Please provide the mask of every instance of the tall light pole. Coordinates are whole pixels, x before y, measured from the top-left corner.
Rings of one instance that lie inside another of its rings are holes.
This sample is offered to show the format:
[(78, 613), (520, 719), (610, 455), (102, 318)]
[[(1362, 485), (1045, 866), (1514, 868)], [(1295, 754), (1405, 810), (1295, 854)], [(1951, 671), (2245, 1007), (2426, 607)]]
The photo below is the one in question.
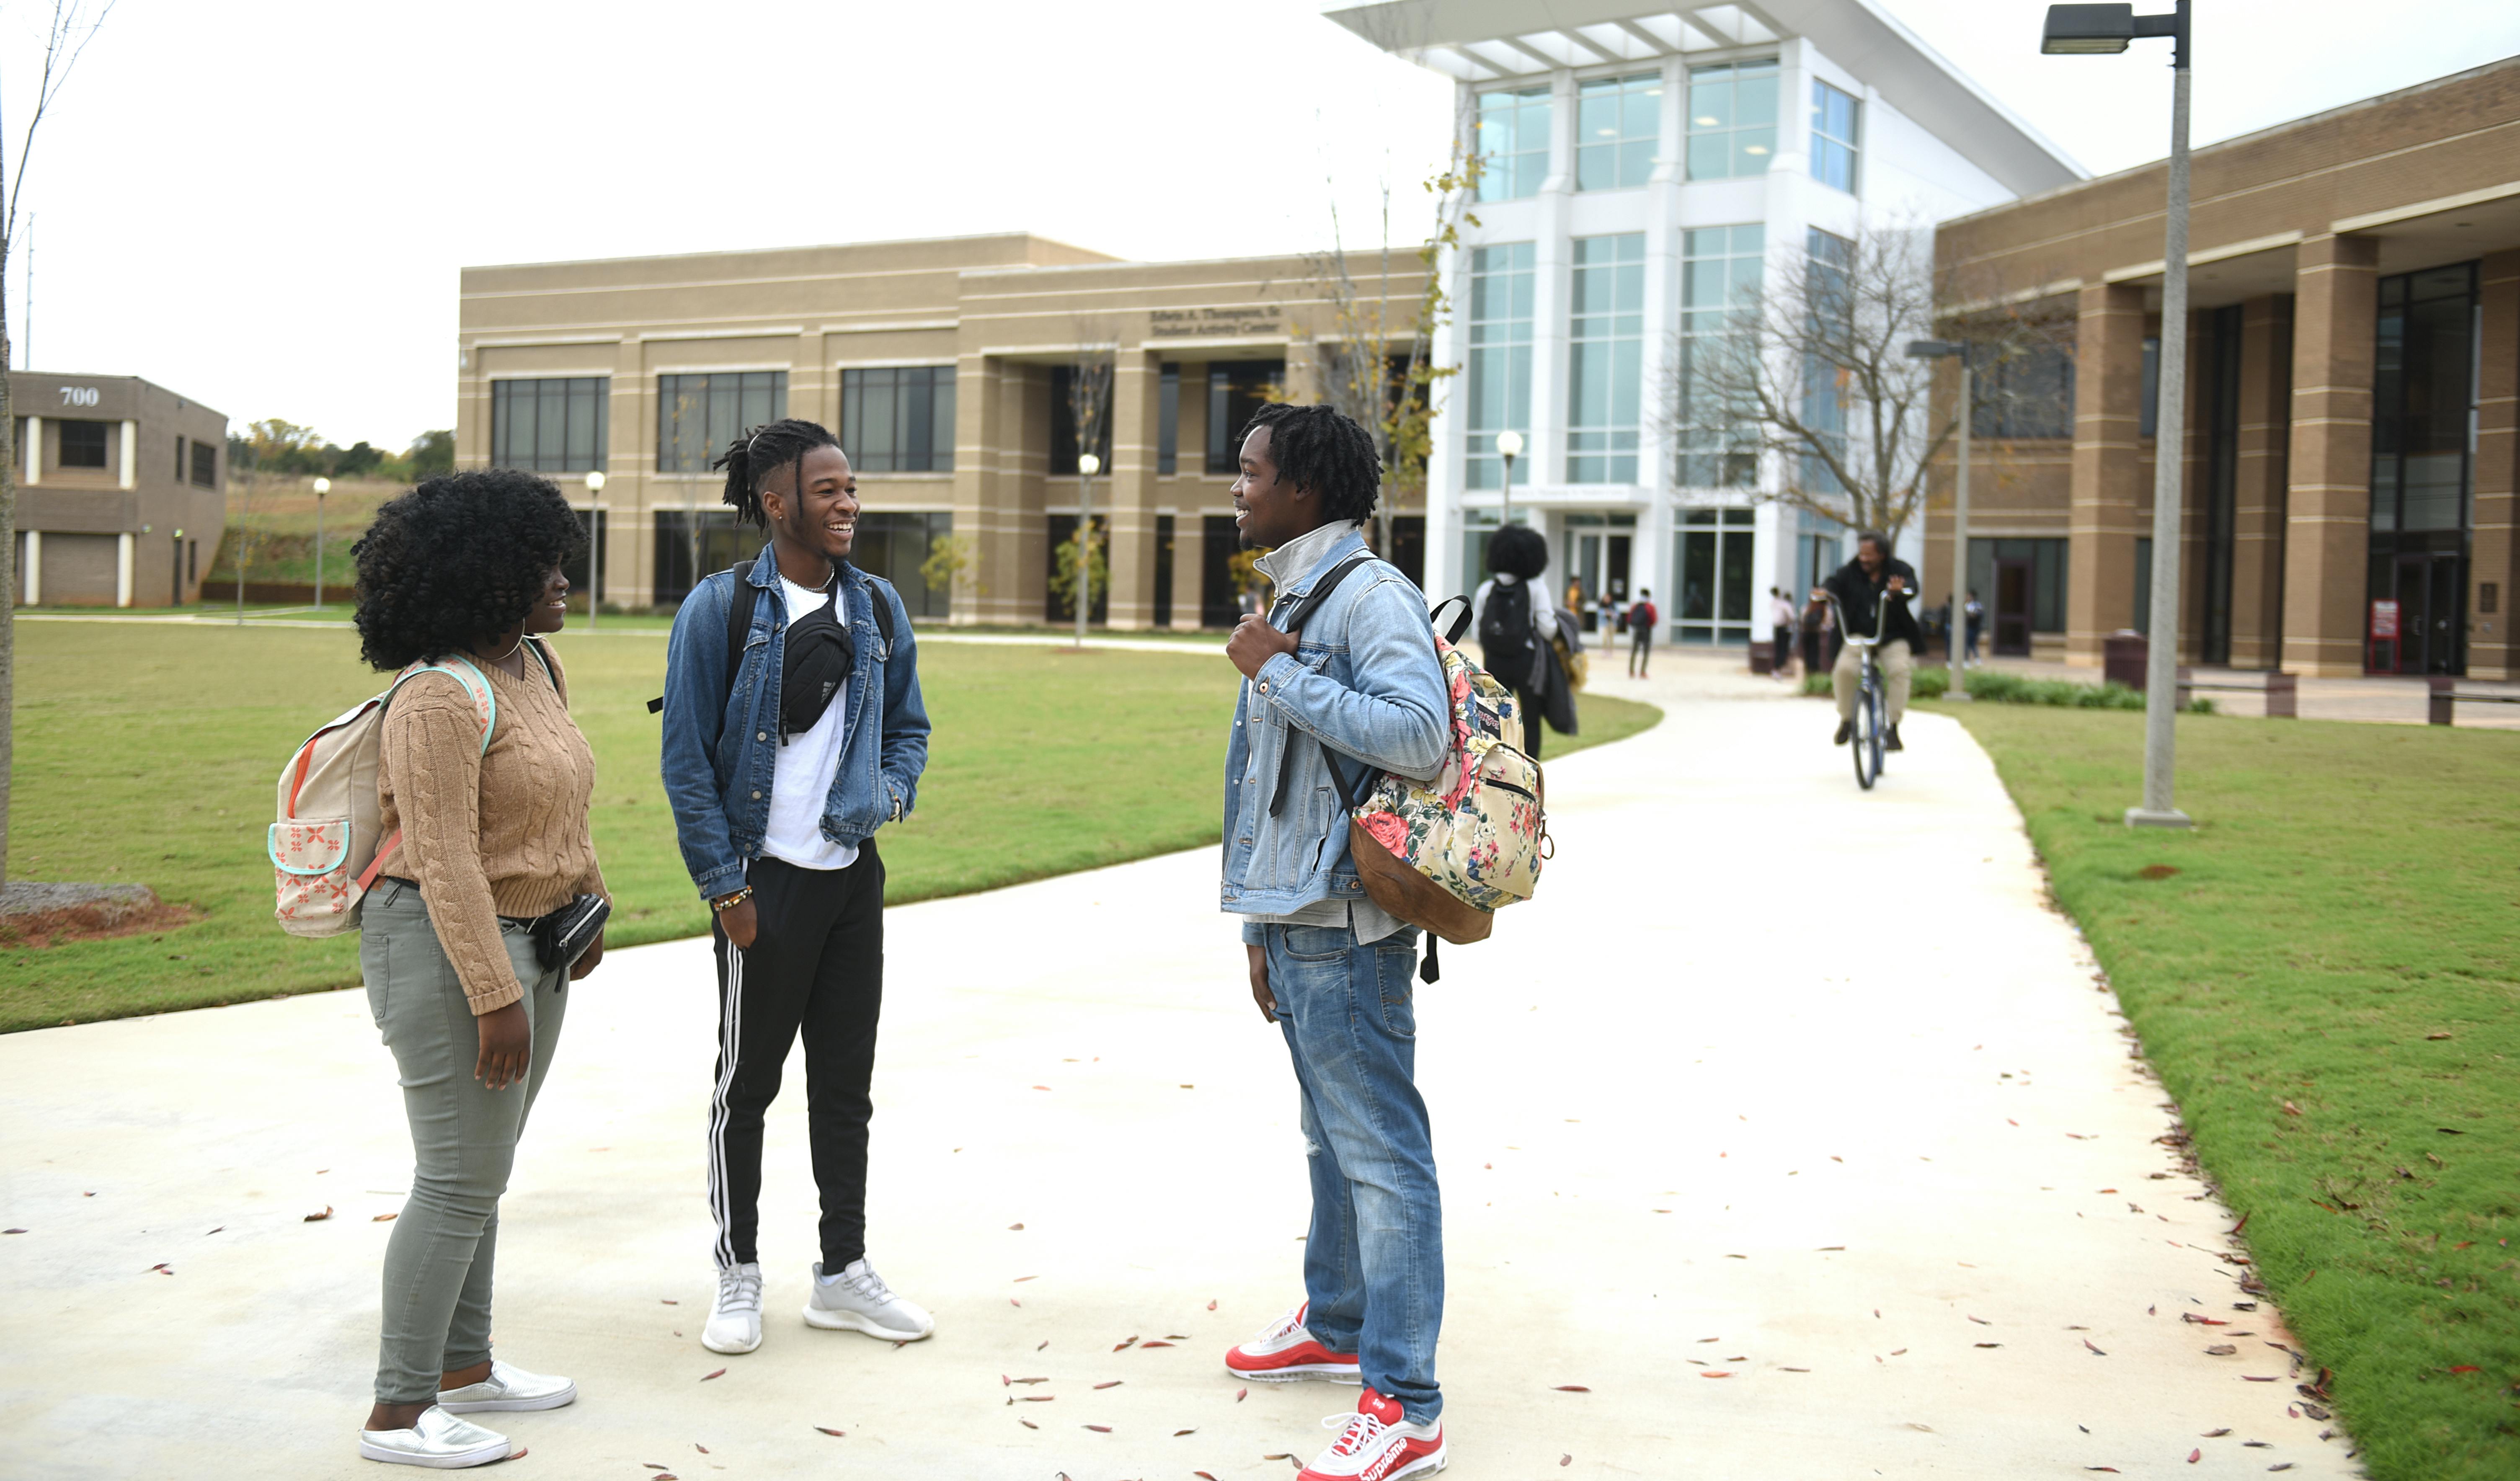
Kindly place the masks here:
[(1959, 371), (1952, 592), (1947, 636), (1950, 680), (1946, 699), (1968, 702), (1964, 673), (1965, 597), (1969, 564), (1968, 536), (1970, 440), (1973, 421), (1973, 376), (1969, 348), (1964, 340), (1913, 340), (1905, 347), (1908, 357), (1922, 359), (1950, 358), (1958, 360)]
[(324, 502), (332, 486), (329, 477), (319, 476), (313, 480), (313, 490), (317, 505), (316, 554), (314, 591), (314, 606), (316, 614), (320, 619), (323, 604), (324, 519)]
[[(601, 510), (593, 510), (590, 521), (588, 603), (589, 606), (587, 627), (590, 634), (596, 627), (603, 571), (603, 553), (599, 539), (605, 521)], [(583, 477), (591, 502), (603, 492), (608, 478), (603, 470), (590, 470)]]
[(1518, 431), (1508, 429), (1496, 434), (1494, 445), (1503, 462), (1502, 497), (1503, 507), (1500, 518), (1500, 527), (1510, 522), (1510, 495), (1512, 467), (1524, 448), (1524, 439)]
[(175, 527), (172, 532), (173, 548), (173, 566), (172, 601), (170, 605), (179, 607), (183, 606), (183, 553), (184, 531), (182, 527)]
[(2060, 55), (2123, 53), (2135, 38), (2168, 37), (2173, 45), (2172, 145), (2168, 166), (2164, 270), (2158, 363), (2150, 618), (2148, 627), (2143, 801), (2123, 814), (2127, 826), (2186, 828), (2193, 820), (2175, 806), (2175, 715), (2179, 637), (2185, 360), (2188, 295), (2190, 50), (2189, 0), (2176, 0), (2171, 14), (2137, 17), (2131, 4), (2050, 5), (2042, 38), (2042, 53)]
[(1075, 594), (1076, 645), (1081, 649), (1086, 642), (1091, 601), (1092, 509), (1091, 486), (1093, 477), (1100, 471), (1101, 460), (1097, 454), (1089, 451), (1079, 455), (1078, 462), (1080, 480), (1080, 507), (1077, 538)]

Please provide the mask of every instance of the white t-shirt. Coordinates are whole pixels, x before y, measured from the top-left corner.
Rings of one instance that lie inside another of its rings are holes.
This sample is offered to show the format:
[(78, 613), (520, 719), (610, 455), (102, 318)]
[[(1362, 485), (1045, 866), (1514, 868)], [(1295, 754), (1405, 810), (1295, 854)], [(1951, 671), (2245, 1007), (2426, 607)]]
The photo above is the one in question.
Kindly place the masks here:
[[(764, 853), (800, 868), (829, 872), (848, 868), (857, 861), (856, 845), (834, 843), (822, 833), (821, 823), (841, 758), (846, 689), (844, 684), (815, 725), (808, 732), (790, 738), (777, 748)], [(828, 602), (825, 593), (791, 582), (780, 575), (788, 628)]]

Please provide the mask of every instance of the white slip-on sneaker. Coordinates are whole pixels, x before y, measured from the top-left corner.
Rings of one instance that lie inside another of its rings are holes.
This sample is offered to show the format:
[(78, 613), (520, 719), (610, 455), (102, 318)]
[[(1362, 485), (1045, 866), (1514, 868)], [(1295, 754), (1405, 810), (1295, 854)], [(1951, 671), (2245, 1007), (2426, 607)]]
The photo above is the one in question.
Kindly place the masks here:
[(443, 1407), (432, 1406), (424, 1411), (411, 1428), (382, 1431), (361, 1429), (358, 1454), (364, 1459), (384, 1462), (447, 1469), (472, 1467), (505, 1459), (514, 1450), (509, 1438), (450, 1414)]
[(920, 1340), (933, 1333), (934, 1322), (925, 1310), (894, 1294), (863, 1257), (829, 1277), (820, 1262), (815, 1263), (811, 1296), (803, 1312), (805, 1322), (817, 1327), (853, 1330), (892, 1341)]
[(758, 1262), (749, 1262), (720, 1270), (716, 1297), (700, 1341), (710, 1351), (726, 1354), (744, 1354), (756, 1350), (762, 1341), (761, 1306), (762, 1279)]
[(574, 1383), (566, 1377), (538, 1375), (494, 1359), (490, 1376), (481, 1382), (438, 1393), (437, 1407), (452, 1414), (491, 1412), (521, 1412), (554, 1409), (573, 1403), (578, 1396)]

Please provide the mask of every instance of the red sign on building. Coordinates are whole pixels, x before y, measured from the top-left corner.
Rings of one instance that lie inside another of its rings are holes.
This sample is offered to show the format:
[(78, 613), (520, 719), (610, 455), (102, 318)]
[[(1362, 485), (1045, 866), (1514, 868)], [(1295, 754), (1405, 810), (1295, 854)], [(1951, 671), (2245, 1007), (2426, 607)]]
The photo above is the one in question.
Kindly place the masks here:
[(2370, 603), (2370, 637), (2374, 639), (2397, 639), (2400, 635), (2400, 604), (2393, 600), (2380, 600)]

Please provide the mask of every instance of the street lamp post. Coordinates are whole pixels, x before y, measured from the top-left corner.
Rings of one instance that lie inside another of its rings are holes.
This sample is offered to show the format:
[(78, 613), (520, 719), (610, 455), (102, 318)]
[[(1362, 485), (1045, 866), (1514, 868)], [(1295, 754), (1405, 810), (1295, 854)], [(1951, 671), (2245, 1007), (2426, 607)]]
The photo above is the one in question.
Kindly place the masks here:
[(1100, 471), (1101, 459), (1091, 451), (1080, 454), (1078, 461), (1080, 479), (1080, 508), (1077, 538), (1075, 596), (1076, 621), (1076, 646), (1081, 649), (1086, 642), (1091, 602), (1092, 506), (1091, 491), (1092, 479)]
[(1950, 681), (1945, 698), (1958, 702), (1969, 701), (1964, 675), (1965, 597), (1968, 568), (1968, 537), (1970, 439), (1973, 415), (1973, 374), (1968, 344), (1960, 340), (1917, 340), (1908, 343), (1906, 355), (1921, 359), (1950, 358), (1958, 360), (1959, 370), (1952, 591), (1947, 631)]
[(1500, 518), (1500, 527), (1510, 522), (1510, 494), (1512, 466), (1524, 448), (1524, 439), (1518, 431), (1508, 429), (1496, 434), (1494, 445), (1503, 462), (1502, 497), (1503, 507)]
[[(590, 634), (596, 627), (603, 571), (603, 554), (595, 540), (603, 525), (603, 516), (600, 511), (591, 511), (590, 529), (588, 597), (589, 607), (587, 627)], [(589, 471), (583, 477), (591, 502), (602, 493), (608, 481), (607, 473), (600, 469)]]
[(314, 604), (316, 614), (320, 619), (323, 606), (324, 504), (332, 485), (329, 477), (320, 476), (312, 481), (317, 505), (316, 555), (314, 589)]
[(183, 606), (183, 553), (184, 531), (182, 527), (175, 527), (172, 533), (173, 551), (172, 606), (179, 607)]
[(2190, 0), (2176, 0), (2171, 14), (2136, 17), (2131, 4), (2070, 4), (2049, 6), (2042, 38), (2043, 54), (2121, 54), (2136, 38), (2168, 37), (2173, 45), (2172, 146), (2169, 160), (2157, 398), (2150, 619), (2148, 626), (2143, 802), (2123, 814), (2127, 826), (2186, 828), (2193, 820), (2175, 806), (2175, 713), (2178, 664), (2185, 364), (2188, 297), (2190, 50)]

